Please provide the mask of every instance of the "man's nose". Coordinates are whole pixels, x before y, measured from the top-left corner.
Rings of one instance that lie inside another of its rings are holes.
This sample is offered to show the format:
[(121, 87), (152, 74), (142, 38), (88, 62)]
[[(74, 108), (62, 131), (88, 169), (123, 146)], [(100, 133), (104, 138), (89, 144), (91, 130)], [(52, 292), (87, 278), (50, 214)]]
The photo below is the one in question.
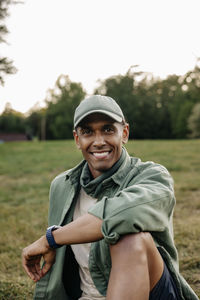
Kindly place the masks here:
[(100, 147), (104, 145), (105, 145), (105, 140), (103, 135), (101, 134), (96, 134), (95, 137), (95, 139), (93, 143), (93, 146)]

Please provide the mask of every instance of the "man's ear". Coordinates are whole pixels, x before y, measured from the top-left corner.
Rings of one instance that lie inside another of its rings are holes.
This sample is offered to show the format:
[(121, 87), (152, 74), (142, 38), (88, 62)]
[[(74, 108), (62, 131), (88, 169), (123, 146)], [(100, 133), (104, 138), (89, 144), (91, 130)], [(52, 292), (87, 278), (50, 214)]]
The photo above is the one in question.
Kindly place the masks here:
[(73, 130), (73, 134), (76, 145), (79, 150), (80, 148), (79, 137), (76, 130)]
[(129, 125), (130, 124), (126, 123), (125, 124), (123, 127), (122, 139), (122, 143), (125, 144), (128, 142), (129, 134)]

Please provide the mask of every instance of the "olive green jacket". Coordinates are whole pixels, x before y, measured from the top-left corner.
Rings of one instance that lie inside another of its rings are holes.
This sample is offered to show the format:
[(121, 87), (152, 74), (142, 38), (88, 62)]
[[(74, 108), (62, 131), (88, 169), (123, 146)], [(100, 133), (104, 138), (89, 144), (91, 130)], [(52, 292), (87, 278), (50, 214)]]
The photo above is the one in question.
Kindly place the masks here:
[[(97, 242), (92, 243), (90, 252), (89, 263), (89, 267), (92, 278), (96, 287), (102, 295), (106, 296), (107, 288), (111, 266), (111, 262), (109, 248), (109, 244), (113, 244), (117, 242), (121, 235), (146, 231), (151, 233), (156, 245), (175, 281), (181, 299), (189, 300), (198, 299), (190, 287), (179, 273), (178, 258), (177, 251), (174, 244), (173, 235), (172, 217), (175, 201), (173, 186), (173, 181), (167, 170), (163, 166), (150, 162), (141, 162), (139, 158), (130, 157), (126, 151), (125, 159), (122, 164), (116, 172), (110, 177), (104, 180), (101, 188), (98, 193), (98, 202), (88, 212), (103, 220), (102, 231), (104, 238)], [(71, 259), (66, 254), (67, 245), (57, 249), (55, 263), (47, 275), (37, 283), (34, 298), (36, 300), (46, 299), (47, 300), (67, 300), (78, 299), (79, 293), (75, 295), (79, 287), (78, 277), (74, 272), (75, 267), (73, 265), (66, 267), (66, 259), (70, 263)], [(57, 176), (52, 182), (50, 192), (49, 225), (63, 225), (72, 221), (74, 208), (78, 194), (80, 190), (80, 177), (83, 167), (87, 163), (83, 160), (78, 166)], [(70, 291), (74, 285), (75, 291)]]

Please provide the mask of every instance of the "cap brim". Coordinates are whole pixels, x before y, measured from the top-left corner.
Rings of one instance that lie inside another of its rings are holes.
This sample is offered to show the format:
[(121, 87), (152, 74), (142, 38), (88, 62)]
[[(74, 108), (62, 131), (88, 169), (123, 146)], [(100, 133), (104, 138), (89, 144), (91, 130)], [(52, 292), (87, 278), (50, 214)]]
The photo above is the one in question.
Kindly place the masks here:
[(123, 118), (120, 116), (111, 112), (102, 110), (94, 110), (90, 111), (84, 114), (74, 123), (74, 127), (78, 127), (76, 126), (86, 117), (91, 114), (96, 113), (101, 113), (106, 115), (110, 117), (116, 121), (118, 122), (122, 122)]

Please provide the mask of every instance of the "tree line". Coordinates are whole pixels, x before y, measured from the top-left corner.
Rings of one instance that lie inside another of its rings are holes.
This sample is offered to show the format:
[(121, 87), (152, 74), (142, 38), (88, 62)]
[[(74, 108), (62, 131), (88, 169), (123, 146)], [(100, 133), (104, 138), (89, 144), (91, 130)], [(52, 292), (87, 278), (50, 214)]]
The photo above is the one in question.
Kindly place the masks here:
[[(200, 68), (197, 63), (194, 69), (181, 76), (175, 75), (170, 75), (165, 79), (156, 78), (151, 74), (137, 71), (137, 66), (130, 67), (125, 75), (118, 75), (110, 77), (104, 80), (99, 80), (98, 85), (93, 94), (107, 95), (113, 97), (120, 105), (130, 126), (130, 138), (141, 139), (173, 139), (196, 138), (200, 138)], [(73, 128), (73, 116), (75, 108), (86, 95), (86, 92), (81, 83), (72, 82), (67, 75), (60, 75), (55, 84), (54, 88), (48, 90), (46, 100), (45, 98), (46, 107), (41, 109), (36, 107), (30, 110), (28, 117), (15, 111), (8, 105), (0, 116), (0, 132), (22, 132), (28, 135), (42, 140), (46, 139), (50, 140), (57, 139), (71, 139)]]

